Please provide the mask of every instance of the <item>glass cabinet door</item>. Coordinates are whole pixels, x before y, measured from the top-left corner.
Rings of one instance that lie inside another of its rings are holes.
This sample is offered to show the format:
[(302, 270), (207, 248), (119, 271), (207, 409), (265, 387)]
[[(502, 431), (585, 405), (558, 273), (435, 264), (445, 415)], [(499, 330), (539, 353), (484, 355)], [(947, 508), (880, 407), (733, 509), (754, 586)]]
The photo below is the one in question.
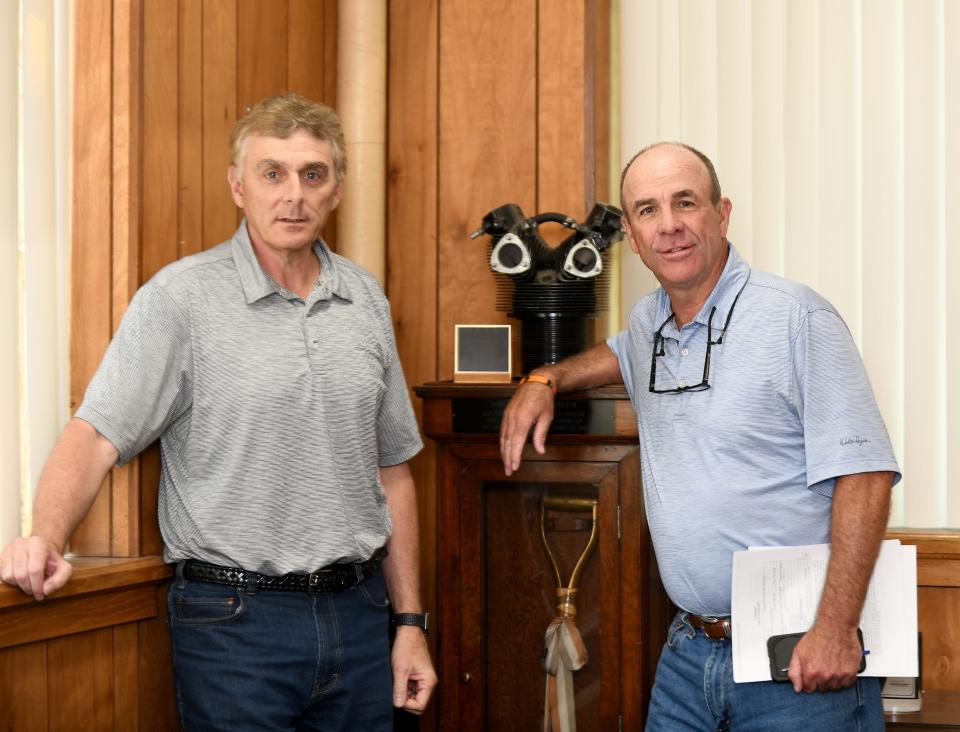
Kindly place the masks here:
[[(469, 689), (463, 698), (467, 719), (479, 719), (481, 728), (500, 731), (542, 729), (547, 679), (543, 666), (545, 647), (544, 634), (552, 620), (563, 613), (572, 618), (586, 648), (586, 664), (572, 673), (577, 730), (583, 731), (616, 729), (619, 681), (620, 573), (618, 477), (616, 463), (527, 463), (512, 478), (505, 478), (499, 462), (476, 461), (463, 464), (460, 523), (461, 612), (464, 631), (461, 637), (462, 680)], [(573, 578), (575, 592), (558, 596), (558, 588), (570, 589)]]

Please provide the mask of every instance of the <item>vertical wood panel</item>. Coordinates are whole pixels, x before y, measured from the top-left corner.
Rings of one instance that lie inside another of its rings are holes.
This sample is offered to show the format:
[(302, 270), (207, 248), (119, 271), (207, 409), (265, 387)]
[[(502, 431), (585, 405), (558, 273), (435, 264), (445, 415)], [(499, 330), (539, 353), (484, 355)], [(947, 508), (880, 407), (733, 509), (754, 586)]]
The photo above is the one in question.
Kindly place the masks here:
[[(593, 162), (587, 147), (592, 148), (592, 141), (587, 141), (587, 111), (593, 111), (587, 100), (585, 13), (584, 0), (542, 0), (538, 5), (537, 78), (537, 192), (536, 211), (526, 211), (527, 215), (543, 211), (559, 211), (582, 221), (593, 201), (593, 176), (587, 174), (588, 163)], [(542, 234), (555, 245), (570, 232), (559, 227), (544, 227)]]
[[(110, 0), (92, 0), (84, 5), (85, 12), (76, 14), (74, 29), (74, 48), (73, 192), (72, 281), (83, 285), (71, 290), (71, 360), (70, 407), (73, 412), (81, 403), (84, 391), (104, 352), (111, 336), (111, 287), (112, 181), (111, 132), (112, 64), (111, 50), (112, 12)], [(110, 499), (108, 478), (87, 515), (71, 539), (71, 550), (81, 554), (109, 554)]]
[(324, 3), (313, 0), (289, 0), (289, 26), (287, 60), (287, 86), (290, 91), (296, 91), (312, 100), (326, 102), (325, 73), (325, 60), (324, 52), (326, 44), (322, 42), (326, 35)]
[(323, 46), (323, 78), (324, 90), (322, 101), (328, 105), (336, 109), (337, 105), (337, 66), (336, 62), (337, 52), (338, 0), (319, 0), (322, 4), (324, 13), (324, 19), (322, 40)]
[(5, 730), (47, 730), (47, 683), (45, 643), (37, 642), (0, 650), (0, 717), (0, 722)]
[(242, 118), (262, 97), (287, 92), (287, 69), (288, 61), (286, 40), (288, 36), (288, 5), (286, 0), (277, 0), (267, 3), (256, 0), (238, 0), (237, 63), (237, 116)]
[(618, 193), (610, 190), (610, 176), (611, 164), (619, 168), (618, 161), (611, 162), (610, 126), (612, 106), (611, 73), (611, 0), (588, 0), (586, 4), (587, 44), (587, 73), (592, 87), (587, 91), (590, 96), (590, 106), (588, 112), (591, 134), (587, 144), (592, 145), (592, 168), (589, 176), (592, 180), (594, 188), (592, 197), (588, 192), (588, 202), (592, 203), (592, 198), (617, 205)]
[[(611, 56), (616, 51), (612, 48), (611, 27), (611, 0), (585, 0), (586, 75), (586, 119), (588, 152), (586, 194), (588, 209), (596, 200), (618, 205), (618, 196), (612, 195), (610, 183), (611, 163), (611, 110), (613, 106)], [(630, 249), (624, 241), (610, 250), (605, 268), (606, 287), (598, 289), (601, 304), (604, 309), (593, 323), (592, 341), (598, 341), (620, 330), (619, 319), (619, 262), (622, 248)]]
[(237, 117), (237, 0), (205, 0), (203, 7), (202, 109), (203, 131), (203, 248), (209, 248), (231, 237), (237, 225), (236, 208), (230, 195), (226, 177), (230, 162), (229, 145), (229, 132)]
[[(129, 301), (138, 287), (141, 263), (140, 249), (141, 159), (141, 87), (140, 82), (141, 4), (138, 0), (114, 0), (113, 36), (113, 219), (112, 251), (113, 255), (112, 326), (114, 331), (118, 328)], [(109, 532), (110, 554), (117, 556), (137, 555), (139, 547), (139, 473), (137, 461), (133, 461), (113, 470), (111, 478), (110, 526), (104, 528)]]
[(132, 622), (113, 627), (113, 687), (114, 691), (113, 708), (113, 730), (138, 730), (138, 711), (141, 705), (139, 697), (138, 660), (138, 623)]
[(139, 729), (145, 732), (180, 729), (175, 702), (176, 698), (173, 680), (170, 638), (167, 626), (166, 588), (157, 589), (157, 615), (154, 619), (138, 622), (138, 671), (139, 711)]
[(922, 661), (923, 675), (923, 688), (928, 689), (960, 690), (960, 666), (957, 649), (960, 648), (960, 633), (955, 622), (944, 621), (948, 618), (953, 619), (960, 617), (960, 587), (919, 587), (918, 592), (918, 623), (923, 633)]
[(113, 270), (112, 309), (112, 331), (118, 327), (129, 301), (139, 285), (140, 255), (140, 217), (141, 91), (140, 80), (141, 0), (114, 0), (113, 30), (112, 117), (113, 132), (112, 149), (112, 262)]
[(166, 0), (144, 0), (144, 24), (149, 30), (143, 41), (144, 108), (143, 181), (143, 264), (142, 281), (148, 281), (159, 269), (178, 258), (178, 163), (180, 155), (178, 142), (179, 126), (179, 99), (178, 76), (179, 57), (178, 38), (180, 28), (177, 3)]
[[(439, 345), (441, 378), (451, 378), (454, 323), (506, 322), (505, 314), (496, 312), (493, 282), (483, 240), (470, 241), (467, 237), (488, 211), (506, 202), (516, 203), (529, 215), (536, 212), (536, 2), (498, 0), (483, 4), (468, 3), (444, 5), (440, 18), (440, 76), (439, 219)], [(510, 58), (510, 72), (505, 72), (499, 60)]]
[[(399, 354), (408, 386), (437, 380), (437, 267), (438, 9), (438, 1), (401, 0), (389, 3), (388, 29), (390, 34), (388, 68), (399, 72), (388, 74), (387, 273), (386, 290), (390, 300)], [(436, 445), (427, 439), (424, 451), (410, 463), (417, 488), (423, 605), (436, 613), (437, 539)], [(435, 729), (436, 707), (434, 703), (423, 721), (424, 729)], [(412, 398), (418, 421), (422, 425), (422, 401)], [(437, 660), (436, 635), (430, 635), (432, 656)]]
[(110, 0), (93, 0), (86, 4), (86, 12), (77, 15), (75, 26), (75, 81), (73, 195), (74, 214), (72, 271), (74, 281), (84, 283), (84, 288), (72, 288), (71, 395), (71, 410), (79, 406), (88, 382), (97, 366), (111, 335), (110, 300), (102, 295), (110, 292), (111, 232), (111, 139), (110, 106), (103, 101), (111, 99), (111, 36), (112, 16)]
[(199, 252), (203, 246), (203, 183), (204, 177), (203, 132), (202, 41), (202, 4), (190, 0), (179, 0), (178, 58), (178, 175), (178, 248), (181, 256)]
[(48, 707), (50, 732), (74, 732), (79, 729), (89, 732), (113, 732), (113, 632), (110, 627), (98, 630), (57, 638), (47, 642)]

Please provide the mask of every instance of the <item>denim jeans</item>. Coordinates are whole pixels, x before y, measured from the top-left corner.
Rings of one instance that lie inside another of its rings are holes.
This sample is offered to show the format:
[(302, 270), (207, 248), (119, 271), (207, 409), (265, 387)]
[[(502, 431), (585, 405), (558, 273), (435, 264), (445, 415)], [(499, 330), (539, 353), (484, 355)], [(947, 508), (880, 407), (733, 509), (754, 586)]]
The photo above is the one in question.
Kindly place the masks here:
[(167, 598), (178, 709), (184, 731), (205, 730), (302, 730), (386, 732), (393, 726), (388, 603), (384, 578), (379, 575), (343, 592), (315, 594), (269, 590), (251, 592), (221, 585), (184, 580), (178, 569)]
[(646, 732), (771, 732), (782, 730), (810, 732), (882, 732), (885, 726), (881, 698), (881, 679), (860, 677), (852, 687), (837, 691), (806, 693), (796, 693), (789, 682), (762, 682), (735, 684), (733, 680), (731, 640), (708, 640), (702, 632), (685, 621), (687, 613), (679, 612), (672, 623), (658, 665), (647, 719)]

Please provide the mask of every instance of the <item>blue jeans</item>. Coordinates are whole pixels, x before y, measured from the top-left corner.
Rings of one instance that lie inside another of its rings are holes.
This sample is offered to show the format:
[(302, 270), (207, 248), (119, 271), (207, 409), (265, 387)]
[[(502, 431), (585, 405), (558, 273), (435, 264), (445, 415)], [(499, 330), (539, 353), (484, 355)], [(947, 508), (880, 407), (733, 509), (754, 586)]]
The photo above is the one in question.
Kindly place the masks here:
[(250, 592), (226, 586), (185, 580), (178, 570), (168, 594), (168, 611), (178, 709), (184, 731), (217, 730), (240, 732), (247, 730), (302, 730), (386, 732), (392, 729), (393, 717), (388, 604), (384, 578), (379, 575), (343, 592), (315, 594), (269, 590)]
[(885, 727), (881, 696), (881, 679), (860, 677), (852, 687), (838, 691), (797, 694), (790, 683), (764, 682), (734, 684), (733, 679), (731, 644), (730, 640), (710, 640), (686, 621), (686, 613), (680, 611), (671, 624), (658, 666), (646, 723), (646, 732), (769, 732), (781, 730), (811, 732), (882, 732)]

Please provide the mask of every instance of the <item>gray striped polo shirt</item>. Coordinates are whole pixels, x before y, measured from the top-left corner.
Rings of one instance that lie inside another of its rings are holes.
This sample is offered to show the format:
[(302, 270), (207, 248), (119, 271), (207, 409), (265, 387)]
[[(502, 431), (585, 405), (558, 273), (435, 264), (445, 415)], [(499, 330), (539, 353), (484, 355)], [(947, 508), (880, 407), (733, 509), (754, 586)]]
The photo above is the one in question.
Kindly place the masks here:
[[(727, 615), (730, 609), (733, 552), (751, 546), (789, 546), (829, 542), (833, 488), (838, 476), (873, 471), (900, 471), (857, 347), (841, 317), (826, 300), (806, 286), (750, 268), (731, 244), (725, 270), (696, 318), (679, 329), (671, 316), (671, 302), (662, 288), (640, 300), (631, 313), (628, 329), (607, 341), (616, 355), (638, 419), (645, 508), (664, 585), (675, 605), (696, 614)], [(712, 335), (708, 391), (657, 394), (649, 391), (654, 334), (663, 324), (663, 352), (657, 359), (656, 380), (658, 390), (697, 384), (702, 380), (709, 325)]]
[(189, 557), (271, 574), (308, 572), (335, 561), (366, 559), (390, 537), (391, 523), (378, 467), (403, 463), (423, 447), (397, 353), (388, 302), (378, 283), (368, 272), (317, 242), (313, 248), (321, 263), (321, 275), (307, 301), (279, 287), (258, 265), (243, 221), (231, 241), (168, 265), (136, 292), (76, 415), (116, 445), (121, 465), (159, 437), (162, 457), (158, 513), (167, 562)]

